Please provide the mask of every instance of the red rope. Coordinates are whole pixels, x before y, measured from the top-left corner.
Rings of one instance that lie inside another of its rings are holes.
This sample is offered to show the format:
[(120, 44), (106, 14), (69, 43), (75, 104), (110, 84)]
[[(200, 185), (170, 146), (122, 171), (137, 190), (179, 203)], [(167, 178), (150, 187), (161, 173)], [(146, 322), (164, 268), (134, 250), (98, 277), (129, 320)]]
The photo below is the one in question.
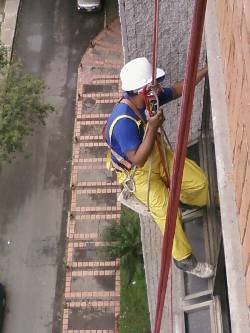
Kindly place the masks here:
[[(156, 141), (157, 147), (161, 162), (165, 176), (165, 184), (166, 188), (169, 188), (170, 186), (169, 174), (167, 168), (167, 167), (165, 164), (164, 153), (162, 150), (163, 147), (162, 146), (161, 141), (159, 136), (157, 134)], [(152, 109), (151, 111), (150, 101), (147, 94), (148, 94), (148, 92), (146, 88), (145, 88), (142, 93), (143, 97), (144, 97), (145, 105), (150, 117), (153, 116)]]
[(159, 5), (158, 0), (155, 0), (154, 3), (154, 20), (153, 33), (152, 52), (152, 85), (155, 86), (156, 84), (156, 77), (157, 59), (158, 41), (158, 28), (159, 10)]
[(158, 287), (158, 294), (155, 320), (154, 333), (159, 333), (161, 328), (161, 323), (168, 279), (171, 262), (173, 241), (176, 224), (182, 179), (187, 147), (193, 101), (195, 85), (200, 51), (205, 14), (206, 4), (206, 0), (196, 0), (195, 3), (190, 38), (188, 47), (188, 51), (185, 75), (182, 96), (179, 122), (178, 126), (176, 148), (174, 156), (173, 169), (173, 174), (171, 179), (168, 205), (166, 219), (165, 230), (163, 240), (160, 277)]

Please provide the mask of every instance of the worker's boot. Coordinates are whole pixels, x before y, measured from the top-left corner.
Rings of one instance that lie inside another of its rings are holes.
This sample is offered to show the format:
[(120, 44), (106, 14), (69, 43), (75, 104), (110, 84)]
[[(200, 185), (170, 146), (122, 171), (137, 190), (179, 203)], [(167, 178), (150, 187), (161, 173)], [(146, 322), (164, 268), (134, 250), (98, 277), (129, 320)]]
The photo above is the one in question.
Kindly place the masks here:
[(214, 266), (209, 264), (205, 262), (198, 262), (195, 257), (194, 255), (190, 255), (189, 257), (183, 260), (178, 261), (174, 259), (174, 262), (177, 267), (185, 272), (196, 276), (200, 278), (211, 278), (214, 274)]

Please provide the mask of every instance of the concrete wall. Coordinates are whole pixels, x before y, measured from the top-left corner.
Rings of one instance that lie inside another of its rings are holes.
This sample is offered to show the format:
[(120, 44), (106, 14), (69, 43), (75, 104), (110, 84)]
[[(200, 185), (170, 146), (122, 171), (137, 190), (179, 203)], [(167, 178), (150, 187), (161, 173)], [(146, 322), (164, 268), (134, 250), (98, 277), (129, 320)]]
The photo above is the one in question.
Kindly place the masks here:
[[(183, 79), (185, 67), (187, 47), (192, 15), (193, 5), (193, 0), (169, 0), (165, 1), (160, 1), (159, 30), (158, 67), (162, 67), (166, 72), (166, 76), (165, 85), (170, 85), (178, 81)], [(138, 0), (119, 0), (119, 6), (125, 62), (137, 57), (145, 56), (151, 61), (151, 52), (153, 21), (153, 5), (154, 1)], [(161, 247), (162, 237), (159, 230), (155, 224), (151, 219), (141, 217), (141, 226), (145, 268), (147, 282), (149, 307), (152, 325), (154, 323), (161, 253)], [(201, 119), (203, 96), (203, 83), (200, 83), (196, 89), (193, 114), (190, 133), (190, 140), (196, 140), (199, 136), (201, 124)], [(175, 139), (178, 119), (178, 115), (180, 103), (180, 99), (170, 103), (165, 108), (165, 116), (166, 120), (164, 126), (171, 143), (175, 144)], [(161, 332), (165, 333), (169, 331), (169, 293), (168, 291), (164, 311)], [(182, 320), (175, 319), (179, 316), (180, 306), (174, 304), (175, 330), (177, 333), (183, 331)], [(205, 46), (203, 42), (200, 61), (201, 66), (205, 60)], [(177, 303), (182, 299), (181, 295), (182, 291), (178, 289), (174, 299)], [(175, 276), (174, 280), (180, 280), (180, 274), (173, 268)]]
[(250, 144), (250, 44), (250, 4), (249, 0), (216, 0), (216, 12), (218, 24), (220, 50), (223, 61), (223, 67), (225, 82), (225, 90), (228, 113), (228, 119), (233, 162), (233, 180), (235, 185), (236, 197), (236, 206), (239, 224), (240, 236), (242, 247), (244, 273), (246, 277), (246, 286), (248, 307), (250, 304), (250, 268), (249, 264), (250, 260), (250, 195), (250, 152), (249, 148)]
[[(170, 85), (182, 79), (183, 79), (185, 66), (187, 45), (189, 35), (193, 5), (193, 0), (181, 0), (179, 1), (171, 0), (159, 1), (159, 25), (158, 60), (158, 67), (162, 67), (166, 72), (166, 76), (165, 85)], [(122, 35), (125, 59), (126, 62), (136, 57), (145, 56), (151, 61), (152, 55), (152, 37), (153, 25), (154, 1), (136, 0), (119, 0), (119, 6), (122, 29)], [(190, 140), (195, 140), (199, 136), (199, 132), (201, 121), (201, 114), (203, 90), (203, 82), (197, 86), (190, 132)], [(171, 142), (174, 143), (175, 139), (180, 99), (167, 105), (165, 115), (166, 119), (165, 126), (168, 135)], [(205, 59), (205, 49), (203, 44), (200, 63), (204, 63)]]

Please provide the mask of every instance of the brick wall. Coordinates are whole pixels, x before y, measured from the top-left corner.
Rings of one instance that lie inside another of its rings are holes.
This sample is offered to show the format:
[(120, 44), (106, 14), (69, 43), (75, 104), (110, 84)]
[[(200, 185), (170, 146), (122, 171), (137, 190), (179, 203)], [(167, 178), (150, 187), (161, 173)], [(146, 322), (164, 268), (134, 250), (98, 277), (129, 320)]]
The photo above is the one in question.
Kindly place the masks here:
[(247, 301), (250, 307), (250, 212), (250, 153), (249, 149), (250, 141), (250, 42), (250, 4), (249, 0), (216, 0), (216, 7), (221, 53), (223, 61), (223, 68), (225, 79), (229, 126), (230, 132), (230, 138), (233, 156), (233, 180), (235, 184), (236, 200), (237, 211), (239, 222), (240, 237), (242, 246), (244, 271), (246, 278)]

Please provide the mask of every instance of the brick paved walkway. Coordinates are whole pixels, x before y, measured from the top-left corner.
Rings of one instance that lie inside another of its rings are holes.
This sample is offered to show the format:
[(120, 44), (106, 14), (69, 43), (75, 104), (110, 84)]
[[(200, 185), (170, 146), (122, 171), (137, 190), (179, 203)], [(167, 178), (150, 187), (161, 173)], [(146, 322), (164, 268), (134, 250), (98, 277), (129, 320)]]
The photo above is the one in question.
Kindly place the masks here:
[(98, 249), (105, 245), (101, 240), (101, 234), (104, 227), (113, 220), (120, 220), (120, 205), (117, 201), (117, 196), (119, 192), (119, 186), (105, 168), (106, 147), (102, 139), (101, 131), (108, 114), (120, 96), (119, 71), (123, 63), (120, 27), (118, 19), (110, 27), (99, 34), (82, 59), (78, 72), (78, 83), (74, 137), (71, 186), (72, 192), (71, 209), (69, 213), (67, 224), (67, 266), (63, 323), (62, 333), (118, 333), (117, 323), (120, 309), (119, 295), (120, 291), (120, 282), (119, 261), (101, 261)]

